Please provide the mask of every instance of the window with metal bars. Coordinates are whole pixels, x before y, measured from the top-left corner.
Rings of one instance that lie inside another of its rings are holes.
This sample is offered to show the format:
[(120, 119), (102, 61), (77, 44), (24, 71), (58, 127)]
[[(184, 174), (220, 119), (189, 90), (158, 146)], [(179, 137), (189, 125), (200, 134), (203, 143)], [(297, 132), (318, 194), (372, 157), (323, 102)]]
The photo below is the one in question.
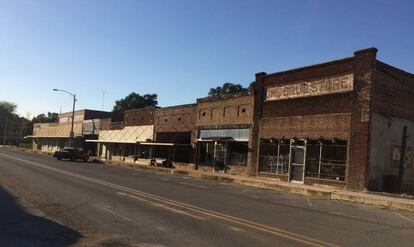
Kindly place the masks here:
[(289, 158), (290, 149), (290, 145), (288, 140), (262, 140), (260, 144), (259, 155), (259, 173), (268, 173), (286, 175), (288, 174)]
[(347, 162), (347, 141), (343, 141), (334, 139), (328, 141), (324, 140), (324, 141), (319, 140), (317, 141), (308, 141), (306, 148), (306, 155), (305, 176), (315, 178), (341, 181), (345, 181)]

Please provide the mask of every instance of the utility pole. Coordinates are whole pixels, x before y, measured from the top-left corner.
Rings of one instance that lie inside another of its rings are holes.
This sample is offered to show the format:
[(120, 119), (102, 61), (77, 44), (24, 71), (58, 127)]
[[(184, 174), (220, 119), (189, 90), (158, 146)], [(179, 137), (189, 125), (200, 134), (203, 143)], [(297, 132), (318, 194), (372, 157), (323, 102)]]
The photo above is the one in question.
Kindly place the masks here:
[(74, 137), (74, 116), (75, 108), (76, 98), (76, 94), (70, 92), (65, 90), (59, 89), (54, 88), (53, 91), (58, 91), (63, 92), (72, 96), (73, 98), (72, 118), (71, 125), (70, 137), (69, 144), (70, 142), (70, 147), (73, 147)]
[(104, 111), (104, 104), (105, 98), (105, 94), (108, 94), (109, 92), (104, 90), (100, 90), (102, 93), (102, 111)]
[(399, 178), (399, 191), (402, 192), (403, 179), (404, 173), (404, 168), (406, 149), (407, 133), (407, 126), (405, 126), (403, 127), (402, 140), (401, 149), (400, 153), (399, 170), (398, 176)]
[(71, 125), (70, 138), (70, 146), (73, 147), (74, 145), (73, 146), (74, 140), (74, 118), (75, 106), (76, 98), (76, 94), (73, 94), (73, 100), (72, 117)]

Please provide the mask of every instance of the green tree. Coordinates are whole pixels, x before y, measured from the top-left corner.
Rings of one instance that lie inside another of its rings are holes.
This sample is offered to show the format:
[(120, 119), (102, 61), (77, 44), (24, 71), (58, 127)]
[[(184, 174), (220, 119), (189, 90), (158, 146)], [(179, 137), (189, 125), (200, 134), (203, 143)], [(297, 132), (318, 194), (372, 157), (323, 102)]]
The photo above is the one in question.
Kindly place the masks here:
[(129, 95), (122, 99), (116, 101), (114, 107), (113, 106), (114, 119), (118, 121), (123, 119), (123, 115), (124, 111), (128, 110), (133, 109), (148, 107), (154, 107), (158, 105), (157, 96), (158, 98), (157, 94), (149, 94), (141, 95), (137, 93), (133, 92), (129, 94)]
[(221, 86), (214, 88), (210, 88), (208, 95), (210, 97), (221, 97), (229, 95), (236, 95), (241, 93), (245, 93), (251, 91), (250, 86), (247, 88), (244, 87), (240, 84), (238, 84), (227, 82)]
[(248, 87), (248, 91), (251, 93), (254, 93), (255, 88), (256, 84), (256, 81), (254, 81), (250, 83)]
[(19, 117), (15, 112), (17, 108), (17, 105), (13, 103), (5, 101), (0, 101), (0, 126), (1, 140), (0, 140), (2, 144), (17, 144), (22, 138), (22, 124), (23, 119), (27, 120), (27, 119)]
[(16, 109), (17, 109), (17, 105), (13, 103), (5, 101), (0, 101), (0, 114), (11, 114), (15, 113)]
[(42, 113), (43, 114), (40, 114), (35, 117), (33, 117), (32, 122), (35, 123), (48, 123), (57, 122), (58, 120), (58, 113), (48, 112), (47, 115)]

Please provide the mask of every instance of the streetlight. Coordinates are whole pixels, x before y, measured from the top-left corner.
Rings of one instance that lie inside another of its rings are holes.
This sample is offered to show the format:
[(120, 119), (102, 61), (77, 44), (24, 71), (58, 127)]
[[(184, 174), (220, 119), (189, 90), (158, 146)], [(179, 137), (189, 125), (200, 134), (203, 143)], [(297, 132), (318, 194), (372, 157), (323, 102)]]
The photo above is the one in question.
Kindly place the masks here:
[(72, 118), (71, 124), (70, 139), (70, 146), (73, 147), (74, 130), (74, 115), (75, 109), (76, 95), (70, 92), (65, 90), (59, 89), (54, 88), (53, 91), (60, 91), (68, 94), (72, 96), (73, 97), (73, 101)]

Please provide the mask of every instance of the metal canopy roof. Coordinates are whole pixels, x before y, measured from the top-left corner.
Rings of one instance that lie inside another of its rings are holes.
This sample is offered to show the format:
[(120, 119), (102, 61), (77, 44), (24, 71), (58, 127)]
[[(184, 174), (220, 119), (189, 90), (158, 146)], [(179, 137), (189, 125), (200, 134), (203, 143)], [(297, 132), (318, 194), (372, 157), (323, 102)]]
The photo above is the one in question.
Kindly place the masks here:
[(190, 144), (186, 144), (168, 143), (164, 143), (146, 142), (141, 142), (135, 141), (137, 142), (131, 141), (122, 141), (104, 140), (85, 140), (85, 142), (98, 143), (118, 143), (131, 144), (135, 144), (153, 146), (190, 146)]

